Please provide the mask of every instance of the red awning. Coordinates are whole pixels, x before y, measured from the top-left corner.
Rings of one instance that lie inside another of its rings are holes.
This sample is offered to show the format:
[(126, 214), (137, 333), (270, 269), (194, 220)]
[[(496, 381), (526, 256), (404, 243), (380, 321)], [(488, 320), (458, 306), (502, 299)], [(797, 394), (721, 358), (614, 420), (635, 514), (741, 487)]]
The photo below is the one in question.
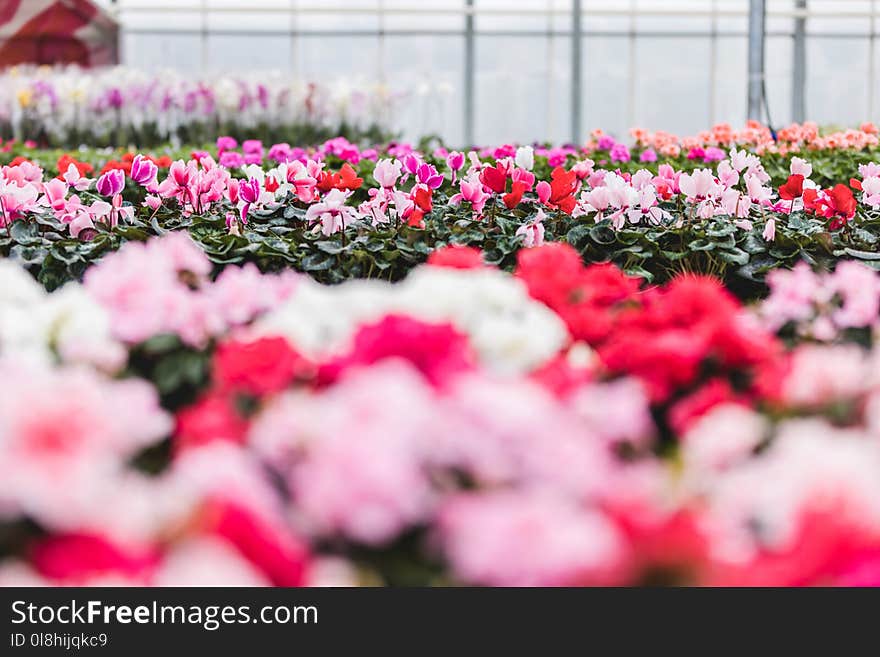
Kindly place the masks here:
[(27, 63), (40, 64), (77, 64), (85, 67), (118, 64), (118, 25), (106, 12), (89, 0), (0, 0), (0, 67)]

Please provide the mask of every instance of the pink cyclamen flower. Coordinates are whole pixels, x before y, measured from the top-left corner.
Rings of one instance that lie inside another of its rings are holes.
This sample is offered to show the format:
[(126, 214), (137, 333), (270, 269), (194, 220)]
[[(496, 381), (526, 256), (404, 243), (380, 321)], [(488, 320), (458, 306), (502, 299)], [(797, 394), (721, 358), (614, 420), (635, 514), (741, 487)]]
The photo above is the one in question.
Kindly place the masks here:
[(515, 234), (522, 238), (523, 247), (530, 248), (540, 246), (544, 244), (545, 231), (543, 221), (546, 217), (542, 209), (539, 208), (536, 218), (532, 221), (522, 225), (518, 228)]
[(464, 166), (465, 160), (465, 156), (462, 152), (454, 151), (447, 155), (446, 159), (446, 163), (450, 170), (454, 172), (458, 171)]
[(605, 151), (610, 151), (616, 144), (616, 140), (609, 135), (604, 135), (597, 141), (597, 149)]
[(610, 157), (613, 162), (629, 162), (631, 159), (631, 155), (628, 148), (625, 144), (619, 143), (613, 146), (610, 152)]
[(320, 223), (322, 233), (326, 236), (342, 230), (358, 217), (354, 209), (344, 204), (349, 195), (338, 189), (332, 189), (321, 201), (310, 206), (306, 213), (306, 220), (311, 224)]
[(228, 136), (222, 136), (217, 139), (216, 144), (219, 153), (237, 148), (238, 144), (236, 140), (232, 137)]
[(681, 190), (686, 196), (688, 201), (703, 200), (714, 194), (718, 191), (718, 186), (711, 171), (707, 169), (699, 169), (690, 174), (682, 174), (679, 180), (679, 185)]
[(384, 188), (389, 188), (394, 187), (401, 174), (402, 168), (402, 162), (392, 159), (381, 159), (376, 164), (373, 174), (374, 179)]
[(465, 160), (465, 155), (462, 153), (457, 151), (453, 151), (446, 156), (446, 162), (447, 166), (452, 172), (452, 184), (454, 185), (457, 180), (457, 172), (464, 166)]
[(78, 170), (75, 165), (71, 163), (66, 171), (63, 175), (63, 178), (66, 183), (78, 191), (83, 191), (89, 188), (93, 180), (80, 175)]
[(242, 143), (242, 149), (245, 154), (253, 154), (251, 155), (259, 154), (262, 158), (263, 147), (263, 143), (259, 140), (247, 140)]
[(704, 158), (703, 156), (704, 162), (718, 162), (722, 161), (725, 157), (725, 152), (717, 147), (710, 147), (705, 150)]
[(802, 158), (797, 157), (793, 157), (790, 166), (790, 173), (793, 175), (802, 175), (805, 179), (809, 178), (813, 171), (812, 165)]
[(120, 169), (115, 169), (107, 172), (99, 177), (96, 186), (97, 192), (104, 196), (114, 196), (123, 190), (125, 182), (125, 177), (124, 172)]
[(155, 163), (141, 155), (136, 155), (132, 162), (130, 177), (138, 184), (144, 186), (151, 186), (157, 184), (158, 167)]
[(43, 183), (43, 189), (45, 196), (45, 201), (54, 211), (58, 212), (63, 211), (66, 207), (66, 202), (65, 198), (68, 191), (68, 185), (61, 179), (56, 178)]
[(473, 175), (470, 179), (465, 178), (460, 181), (460, 192), (452, 196), (449, 200), (449, 205), (458, 206), (463, 201), (470, 202), (475, 215), (481, 215), (486, 202), (491, 195), (483, 191), (483, 186), (477, 175)]
[(543, 204), (545, 204), (549, 201), (552, 191), (551, 185), (546, 181), (540, 181), (536, 187), (536, 192), (538, 196), (539, 201)]
[(220, 165), (228, 169), (234, 169), (242, 167), (245, 163), (245, 159), (240, 153), (233, 151), (224, 151), (219, 158)]

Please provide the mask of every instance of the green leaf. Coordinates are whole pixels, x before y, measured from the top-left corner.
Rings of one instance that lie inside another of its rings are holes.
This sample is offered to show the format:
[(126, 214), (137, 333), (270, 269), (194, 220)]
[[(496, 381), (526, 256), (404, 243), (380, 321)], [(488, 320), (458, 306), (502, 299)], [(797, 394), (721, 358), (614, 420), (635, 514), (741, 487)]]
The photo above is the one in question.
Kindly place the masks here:
[(590, 229), (589, 234), (593, 241), (601, 245), (608, 245), (612, 244), (616, 241), (617, 237), (614, 230), (607, 224), (600, 223)]
[(33, 245), (41, 242), (39, 231), (39, 226), (35, 223), (22, 220), (15, 220), (8, 227), (9, 234), (15, 242), (24, 245)]
[(331, 268), (336, 260), (328, 254), (318, 252), (320, 253), (313, 253), (305, 257), (301, 262), (302, 269), (307, 272), (325, 271)]
[(739, 265), (744, 265), (748, 263), (750, 259), (749, 253), (739, 248), (734, 248), (727, 250), (722, 250), (717, 252), (718, 258), (729, 263)]
[(38, 265), (42, 263), (48, 254), (48, 250), (39, 246), (33, 247), (16, 244), (10, 250), (10, 258), (26, 266)]
[(872, 252), (853, 249), (848, 247), (843, 249), (844, 253), (854, 258), (862, 260), (880, 260), (880, 252)]

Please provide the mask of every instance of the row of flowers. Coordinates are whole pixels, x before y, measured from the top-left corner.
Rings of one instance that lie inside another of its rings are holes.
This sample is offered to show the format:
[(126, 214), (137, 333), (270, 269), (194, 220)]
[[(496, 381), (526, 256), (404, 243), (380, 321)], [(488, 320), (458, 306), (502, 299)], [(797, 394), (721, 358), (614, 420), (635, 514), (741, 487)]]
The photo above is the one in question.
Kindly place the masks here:
[(54, 278), (77, 277), (94, 252), (96, 238), (104, 245), (180, 227), (190, 230), (216, 262), (259, 260), (270, 268), (291, 265), (306, 271), (331, 272), (341, 279), (378, 273), (399, 279), (437, 245), (475, 243), (494, 254), (492, 262), (512, 267), (515, 251), (550, 241), (570, 241), (591, 261), (612, 260), (629, 272), (662, 279), (673, 271), (738, 272), (752, 280), (778, 265), (790, 265), (799, 259), (859, 258), (873, 262), (880, 206), (880, 163), (852, 163), (852, 175), (829, 185), (813, 180), (814, 164), (798, 156), (786, 156), (783, 169), (775, 158), (776, 179), (764, 165), (768, 159), (737, 146), (687, 168), (660, 162), (624, 170), (613, 161), (616, 145), (598, 144), (588, 157), (575, 149), (509, 146), (463, 152), (439, 148), (424, 154), (403, 143), (365, 149), (339, 137), (312, 149), (248, 140), (240, 144), (229, 136), (218, 139), (213, 150), (195, 150), (184, 159), (127, 154), (99, 169), (68, 154), (42, 167), (21, 155), (0, 170), (0, 227), (9, 229), (4, 251), (33, 266), (76, 262), (78, 266)]
[(123, 67), (85, 71), (76, 67), (14, 67), (0, 72), (0, 137), (29, 138), (68, 148), (84, 144), (96, 145), (155, 144), (176, 141), (191, 142), (213, 137), (220, 129), (236, 134), (299, 134), (304, 140), (333, 134), (344, 126), (351, 136), (364, 135), (373, 130), (387, 130), (393, 114), (405, 100), (405, 94), (382, 85), (355, 80), (320, 81), (291, 80), (289, 76), (267, 75), (258, 79), (248, 76), (193, 77), (170, 71), (154, 73)]
[(2, 584), (402, 584), (569, 585), (670, 583), (880, 585), (880, 392), (874, 336), (880, 321), (880, 275), (858, 263), (842, 262), (834, 273), (817, 273), (805, 265), (771, 274), (769, 298), (746, 308), (714, 278), (687, 275), (653, 288), (607, 264), (586, 266), (570, 246), (558, 243), (522, 250), (513, 274), (488, 266), (479, 250), (463, 247), (438, 249), (400, 284), (363, 280), (327, 287), (296, 273), (262, 274), (252, 265), (228, 267), (213, 281), (211, 263), (184, 233), (174, 233), (143, 243), (131, 242), (86, 272), (84, 280), (48, 294), (14, 263), (0, 261), (0, 372), (9, 384), (0, 398), (0, 578)]

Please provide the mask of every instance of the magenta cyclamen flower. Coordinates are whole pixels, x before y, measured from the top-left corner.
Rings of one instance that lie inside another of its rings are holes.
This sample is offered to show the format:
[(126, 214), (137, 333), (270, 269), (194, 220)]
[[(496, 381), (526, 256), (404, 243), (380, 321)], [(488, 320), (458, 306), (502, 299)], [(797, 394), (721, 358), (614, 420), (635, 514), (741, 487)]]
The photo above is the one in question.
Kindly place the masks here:
[(263, 143), (259, 140), (247, 140), (242, 143), (242, 149), (245, 154), (258, 154), (262, 157), (263, 147)]
[(231, 169), (240, 168), (245, 164), (244, 158), (240, 153), (233, 151), (225, 151), (220, 156), (219, 162), (221, 166)]
[(422, 163), (419, 157), (413, 154), (408, 154), (402, 158), (403, 167), (407, 174), (415, 174)]
[(246, 203), (255, 203), (259, 198), (261, 190), (260, 189), (260, 185), (258, 180), (252, 178), (239, 184), (239, 195), (242, 201)]
[(453, 151), (447, 155), (446, 159), (446, 163), (449, 168), (454, 172), (460, 170), (463, 166), (465, 162), (465, 156), (463, 152)]
[(96, 188), (98, 193), (104, 196), (114, 196), (120, 193), (124, 187), (125, 180), (125, 176), (123, 171), (119, 169), (113, 169), (101, 175), (96, 184)]
[(130, 177), (140, 185), (145, 186), (157, 183), (158, 166), (150, 160), (141, 155), (137, 155), (132, 162)]
[(597, 143), (598, 149), (610, 151), (616, 144), (616, 140), (612, 137), (608, 135), (603, 135), (605, 136), (600, 137)]
[(432, 165), (424, 163), (417, 168), (417, 178), (419, 182), (426, 185), (432, 189), (436, 189), (440, 187), (444, 179), (442, 175), (438, 173), (437, 169)]
[(710, 147), (706, 149), (704, 156), (704, 162), (719, 162), (725, 159), (726, 153), (722, 149), (715, 147)]
[(269, 149), (268, 156), (269, 158), (278, 163), (289, 162), (293, 160), (291, 144), (285, 143), (276, 143)]
[(222, 136), (217, 139), (216, 146), (219, 152), (221, 153), (225, 151), (230, 150), (236, 149), (238, 145), (237, 141), (233, 138), (229, 136)]
[(610, 157), (613, 162), (629, 162), (631, 159), (630, 151), (626, 145), (621, 143), (617, 143), (612, 148), (610, 152)]

